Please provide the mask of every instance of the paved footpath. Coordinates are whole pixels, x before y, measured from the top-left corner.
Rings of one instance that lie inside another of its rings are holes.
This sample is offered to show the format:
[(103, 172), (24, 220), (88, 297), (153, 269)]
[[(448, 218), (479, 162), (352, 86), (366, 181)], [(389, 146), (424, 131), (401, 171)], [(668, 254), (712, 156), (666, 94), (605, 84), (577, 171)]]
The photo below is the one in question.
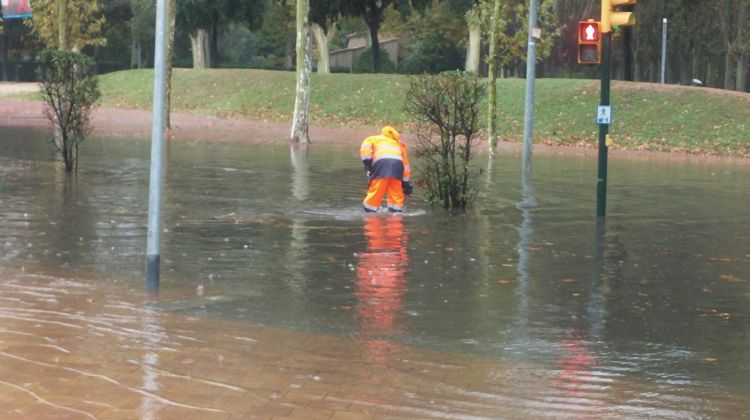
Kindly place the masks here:
[(32, 82), (0, 82), (0, 96), (14, 94), (35, 92), (39, 90), (39, 84)]

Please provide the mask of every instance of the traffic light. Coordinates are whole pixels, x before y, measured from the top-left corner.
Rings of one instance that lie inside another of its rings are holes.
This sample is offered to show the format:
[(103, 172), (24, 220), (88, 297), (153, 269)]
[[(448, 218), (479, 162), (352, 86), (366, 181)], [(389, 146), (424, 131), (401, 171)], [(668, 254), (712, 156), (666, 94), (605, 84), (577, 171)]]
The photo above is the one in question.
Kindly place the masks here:
[(578, 64), (599, 64), (601, 60), (601, 48), (600, 23), (590, 19), (586, 21), (580, 21), (578, 24)]
[(627, 11), (620, 11), (618, 7), (632, 5), (636, 4), (637, 0), (601, 0), (601, 33), (608, 33), (612, 31), (613, 27), (620, 26), (630, 26), (636, 23), (635, 15), (631, 12)]

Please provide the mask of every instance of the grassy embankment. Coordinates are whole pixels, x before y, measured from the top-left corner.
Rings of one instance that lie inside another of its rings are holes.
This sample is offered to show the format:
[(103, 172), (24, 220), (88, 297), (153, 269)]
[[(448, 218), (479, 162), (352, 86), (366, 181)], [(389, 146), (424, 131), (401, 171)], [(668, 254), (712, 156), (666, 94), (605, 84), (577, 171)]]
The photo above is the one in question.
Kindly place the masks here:
[[(750, 95), (699, 88), (622, 83), (612, 86), (613, 124), (610, 131), (619, 148), (673, 151), (685, 151), (691, 153), (750, 156)], [(254, 70), (212, 70), (198, 71), (178, 69), (173, 78), (173, 111), (194, 112), (202, 114), (245, 118), (275, 122), (287, 122), (291, 119), (294, 97), (294, 73)], [(409, 82), (408, 76), (334, 74), (330, 75), (313, 75), (311, 112), (314, 124), (329, 126), (378, 126), (386, 122), (402, 127), (410, 121), (403, 109), (403, 98)], [(599, 100), (598, 81), (565, 79), (539, 79), (536, 87), (535, 136), (538, 142), (595, 146), (599, 134), (594, 117)], [(101, 75), (103, 106), (134, 108), (151, 107), (152, 71), (134, 70)], [(521, 79), (502, 79), (498, 81), (499, 115), (499, 131), (502, 139), (517, 141), (522, 138), (525, 81)]]

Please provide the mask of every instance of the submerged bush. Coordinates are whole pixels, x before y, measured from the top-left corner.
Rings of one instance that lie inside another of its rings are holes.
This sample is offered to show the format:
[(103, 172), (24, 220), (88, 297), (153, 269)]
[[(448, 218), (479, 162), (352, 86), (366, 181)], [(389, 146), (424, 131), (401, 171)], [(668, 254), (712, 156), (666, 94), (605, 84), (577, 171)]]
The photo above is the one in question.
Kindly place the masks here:
[(76, 52), (48, 49), (43, 51), (37, 56), (38, 70), (38, 76), (41, 87), (41, 92), (45, 105), (45, 112), (55, 129), (53, 141), (57, 151), (62, 155), (68, 174), (78, 167), (78, 146), (87, 136), (90, 132), (90, 116), (93, 109), (100, 96), (98, 84), (95, 74), (95, 68), (93, 60), (87, 56)]
[(485, 86), (474, 73), (448, 72), (437, 75), (427, 75), (412, 77), (406, 96), (406, 109), (417, 123), (415, 154), (418, 158), (421, 178), (418, 182), (425, 187), (427, 200), (433, 205), (439, 205), (447, 209), (464, 209), (473, 202), (477, 194), (477, 178), (481, 171), (470, 166), (475, 138), (480, 129), (480, 102), (485, 94)]

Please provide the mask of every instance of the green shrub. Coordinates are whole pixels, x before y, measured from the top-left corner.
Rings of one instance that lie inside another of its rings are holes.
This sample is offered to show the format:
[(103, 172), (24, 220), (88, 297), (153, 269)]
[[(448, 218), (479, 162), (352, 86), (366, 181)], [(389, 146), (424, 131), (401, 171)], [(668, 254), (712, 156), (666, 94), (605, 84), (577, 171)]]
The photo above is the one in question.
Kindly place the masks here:
[(417, 162), (420, 175), (418, 182), (424, 186), (427, 200), (433, 205), (439, 205), (447, 209), (463, 209), (472, 204), (478, 192), (477, 179), (481, 171), (470, 167), (474, 143), (474, 138), (479, 131), (480, 104), (485, 94), (485, 85), (475, 73), (448, 72), (437, 75), (428, 75), (416, 76), (411, 79), (406, 98), (406, 109), (417, 123), (415, 156), (419, 158)]
[(45, 113), (55, 128), (53, 142), (58, 152), (62, 155), (68, 174), (78, 167), (78, 146), (86, 138), (90, 131), (90, 116), (93, 109), (100, 96), (94, 61), (86, 55), (75, 52), (48, 49), (43, 51), (37, 56), (38, 70), (38, 77), (41, 87), (41, 92), (45, 105)]

